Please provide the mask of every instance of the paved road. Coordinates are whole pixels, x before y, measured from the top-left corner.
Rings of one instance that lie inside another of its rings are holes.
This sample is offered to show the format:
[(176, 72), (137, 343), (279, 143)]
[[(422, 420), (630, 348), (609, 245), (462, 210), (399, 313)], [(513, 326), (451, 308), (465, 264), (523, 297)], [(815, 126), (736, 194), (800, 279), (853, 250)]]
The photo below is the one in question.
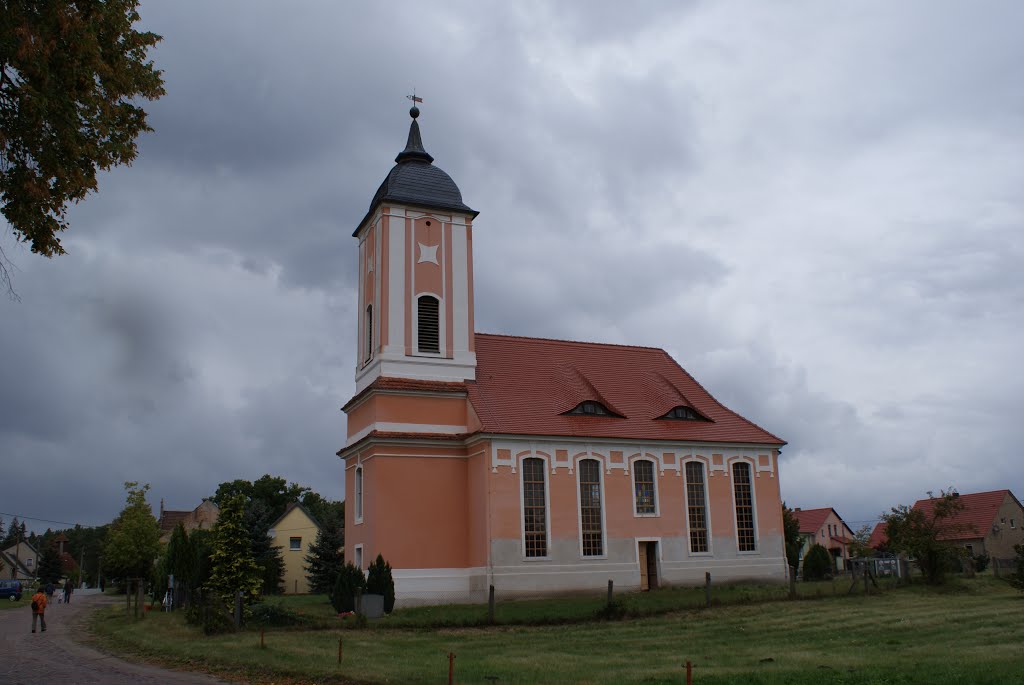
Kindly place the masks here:
[(205, 675), (173, 671), (146, 665), (129, 663), (75, 642), (72, 636), (81, 631), (84, 620), (91, 609), (116, 600), (97, 594), (76, 593), (71, 604), (50, 604), (46, 612), (48, 632), (31, 634), (31, 612), (28, 607), (0, 610), (0, 681), (6, 685), (60, 685), (64, 684), (117, 685), (136, 683), (144, 685), (212, 685), (225, 682)]

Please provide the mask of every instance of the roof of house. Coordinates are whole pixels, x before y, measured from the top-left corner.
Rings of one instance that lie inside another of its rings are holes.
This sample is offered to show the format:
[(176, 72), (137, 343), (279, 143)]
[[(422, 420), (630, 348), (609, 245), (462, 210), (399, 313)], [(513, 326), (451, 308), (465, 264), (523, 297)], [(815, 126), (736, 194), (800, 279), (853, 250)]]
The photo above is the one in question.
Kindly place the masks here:
[(192, 512), (190, 511), (164, 510), (161, 515), (158, 522), (161, 532), (164, 533), (172, 531), (179, 522), (183, 522)]
[(281, 516), (271, 525), (271, 529), (276, 528), (279, 523), (292, 511), (297, 508), (303, 512), (309, 519), (317, 529), (321, 528), (321, 526), (316, 518), (302, 504), (295, 502), (289, 502)]
[[(627, 439), (675, 440), (782, 445), (786, 442), (722, 405), (662, 349), (634, 346), (557, 340), (477, 333), (475, 337), (477, 365), (475, 382), (466, 382), (469, 398), (485, 432), (494, 433)], [(599, 402), (617, 416), (566, 414), (587, 400)], [(675, 407), (688, 407), (707, 420), (660, 419)]]
[(868, 541), (868, 547), (876, 549), (888, 543), (888, 538), (886, 534), (886, 521), (881, 521), (877, 523), (872, 531)]
[[(958, 494), (962, 509), (949, 518), (946, 524), (952, 531), (939, 537), (943, 539), (958, 540), (979, 538), (987, 535), (996, 519), (1000, 507), (1008, 495), (1016, 500), (1011, 491), (1007, 489), (965, 494)], [(916, 501), (913, 508), (923, 510), (930, 518), (934, 513), (935, 502), (941, 498), (930, 498)]]
[(396, 163), (379, 187), (370, 204), (369, 210), (353, 234), (357, 234), (378, 205), (388, 201), (428, 208), (466, 213), (476, 216), (476, 212), (463, 203), (461, 192), (455, 183), (447, 173), (432, 164), (434, 158), (424, 149), (418, 122), (419, 109), (414, 106), (410, 111), (412, 118), (406, 148), (396, 156)]
[[(830, 513), (835, 513), (834, 509), (830, 507), (825, 508), (793, 510), (794, 517), (799, 521), (799, 533), (817, 533), (823, 526), (826, 519)], [(842, 520), (836, 512), (836, 517)]]

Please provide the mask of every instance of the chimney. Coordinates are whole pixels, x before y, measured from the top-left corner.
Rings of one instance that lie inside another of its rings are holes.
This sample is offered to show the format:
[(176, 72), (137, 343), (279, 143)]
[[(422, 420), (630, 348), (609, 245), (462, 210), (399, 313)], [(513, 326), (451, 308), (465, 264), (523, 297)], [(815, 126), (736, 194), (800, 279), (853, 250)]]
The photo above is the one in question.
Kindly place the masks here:
[(796, 512), (798, 512), (802, 511), (801, 507), (797, 507), (793, 510)]

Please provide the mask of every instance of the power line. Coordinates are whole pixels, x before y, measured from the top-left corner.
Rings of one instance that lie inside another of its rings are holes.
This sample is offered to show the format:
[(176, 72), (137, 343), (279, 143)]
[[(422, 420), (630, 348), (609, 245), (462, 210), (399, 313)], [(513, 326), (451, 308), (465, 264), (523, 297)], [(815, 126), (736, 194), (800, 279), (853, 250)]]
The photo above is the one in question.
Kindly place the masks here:
[(18, 514), (6, 512), (0, 512), (0, 515), (12, 517), (20, 519), (22, 521), (28, 521), (58, 524), (73, 527), (77, 526), (85, 528), (95, 528), (99, 526), (83, 524), (76, 522), (71, 522), (51, 520), (34, 517), (22, 514)]

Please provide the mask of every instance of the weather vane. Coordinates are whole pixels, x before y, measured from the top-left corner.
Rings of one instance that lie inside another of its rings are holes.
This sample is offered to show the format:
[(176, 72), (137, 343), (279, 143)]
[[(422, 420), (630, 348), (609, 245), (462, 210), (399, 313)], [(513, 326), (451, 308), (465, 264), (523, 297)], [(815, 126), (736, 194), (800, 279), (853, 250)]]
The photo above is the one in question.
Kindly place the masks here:
[(418, 103), (422, 103), (423, 99), (416, 96), (415, 91), (415, 87), (412, 95), (406, 95), (407, 99), (409, 99), (414, 102), (414, 106)]

